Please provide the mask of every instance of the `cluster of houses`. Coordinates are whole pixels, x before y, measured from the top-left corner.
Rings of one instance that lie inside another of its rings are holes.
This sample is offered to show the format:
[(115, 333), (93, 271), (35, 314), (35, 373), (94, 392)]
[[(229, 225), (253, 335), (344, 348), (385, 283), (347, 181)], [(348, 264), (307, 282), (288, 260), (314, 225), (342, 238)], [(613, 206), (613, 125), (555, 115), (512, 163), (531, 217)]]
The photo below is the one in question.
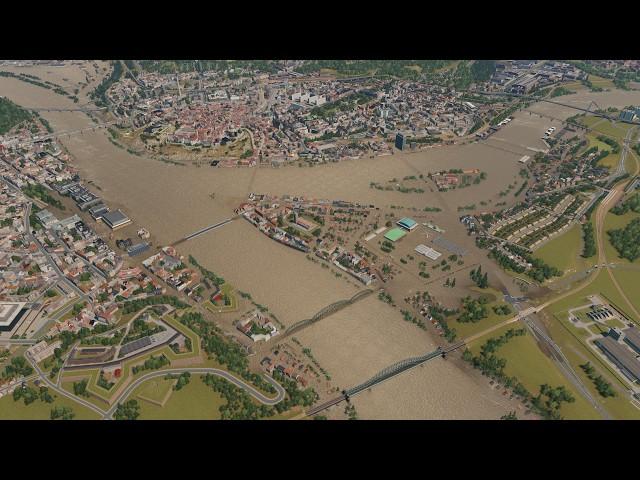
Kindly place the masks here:
[[(417, 140), (439, 136), (466, 136), (492, 109), (485, 105), (475, 105), (461, 97), (461, 93), (449, 88), (404, 80), (350, 79), (327, 79), (314, 76), (306, 77), (283, 71), (266, 73), (244, 69), (241, 76), (231, 75), (227, 72), (198, 72), (163, 74), (155, 72), (141, 72), (136, 81), (127, 77), (111, 86), (107, 95), (123, 119), (128, 119), (134, 128), (143, 128), (142, 138), (147, 149), (163, 143), (187, 147), (213, 148), (235, 142), (238, 130), (251, 131), (251, 148), (246, 156), (236, 152), (229, 158), (216, 158), (216, 166), (252, 166), (262, 163), (276, 166), (300, 159), (316, 162), (333, 161), (370, 155), (383, 155), (392, 153), (388, 137), (400, 131)], [(216, 157), (216, 150), (211, 150), (212, 156)]]
[(324, 260), (329, 261), (335, 265), (340, 269), (346, 272), (357, 279), (365, 285), (369, 285), (377, 279), (374, 267), (364, 258), (337, 245), (335, 245), (326, 249), (320, 248), (315, 252), (316, 256)]
[(260, 312), (257, 308), (236, 322), (236, 328), (255, 342), (262, 341), (267, 341), (278, 334), (279, 332), (276, 326), (269, 317)]
[(440, 191), (446, 191), (462, 185), (465, 179), (475, 178), (481, 173), (479, 169), (467, 169), (460, 171), (455, 171), (451, 170), (447, 172), (445, 171), (430, 174), (430, 176)]
[(142, 263), (147, 269), (161, 280), (179, 292), (183, 292), (190, 296), (199, 285), (200, 281), (200, 274), (193, 268), (191, 268), (184, 263), (184, 257), (178, 253), (173, 246), (165, 246), (157, 253), (145, 259)]

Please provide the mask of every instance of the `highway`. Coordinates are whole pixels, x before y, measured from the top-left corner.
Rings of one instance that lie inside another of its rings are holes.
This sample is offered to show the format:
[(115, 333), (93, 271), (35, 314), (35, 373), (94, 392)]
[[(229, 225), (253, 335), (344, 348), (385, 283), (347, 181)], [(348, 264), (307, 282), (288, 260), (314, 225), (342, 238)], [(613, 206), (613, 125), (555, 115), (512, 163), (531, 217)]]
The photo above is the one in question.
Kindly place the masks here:
[(285, 398), (286, 392), (283, 387), (268, 375), (264, 375), (264, 378), (275, 388), (277, 393), (274, 398), (267, 397), (260, 391), (226, 371), (213, 368), (194, 368), (181, 368), (167, 369), (148, 373), (132, 382), (113, 403), (113, 405), (103, 416), (104, 419), (111, 419), (117, 408), (119, 401), (125, 399), (144, 381), (159, 377), (163, 377), (169, 374), (174, 374), (178, 375), (185, 372), (193, 374), (211, 374), (216, 375), (225, 379), (236, 386), (243, 389), (250, 395), (258, 401), (263, 404), (272, 406), (280, 402)]

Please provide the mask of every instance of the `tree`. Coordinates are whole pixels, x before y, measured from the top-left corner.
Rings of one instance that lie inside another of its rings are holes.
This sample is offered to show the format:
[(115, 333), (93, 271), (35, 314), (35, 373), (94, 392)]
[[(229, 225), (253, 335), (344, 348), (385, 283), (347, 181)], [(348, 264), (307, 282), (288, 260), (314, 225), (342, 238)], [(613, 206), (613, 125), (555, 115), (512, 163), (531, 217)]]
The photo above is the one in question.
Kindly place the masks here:
[(138, 403), (134, 398), (124, 403), (119, 403), (113, 417), (117, 420), (135, 420), (139, 417), (140, 413), (140, 407)]
[(71, 408), (62, 406), (61, 408), (56, 406), (51, 410), (50, 415), (50, 420), (72, 420), (75, 416), (75, 414)]
[(504, 415), (499, 419), (503, 420), (518, 420), (517, 416), (515, 411), (510, 411), (509, 413)]

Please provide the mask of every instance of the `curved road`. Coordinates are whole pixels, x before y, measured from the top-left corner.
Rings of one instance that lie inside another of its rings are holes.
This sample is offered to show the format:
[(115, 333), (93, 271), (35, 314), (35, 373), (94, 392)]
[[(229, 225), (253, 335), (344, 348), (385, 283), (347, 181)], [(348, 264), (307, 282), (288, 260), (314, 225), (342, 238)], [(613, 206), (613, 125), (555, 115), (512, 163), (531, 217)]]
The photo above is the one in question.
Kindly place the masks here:
[(282, 386), (269, 376), (264, 375), (268, 382), (276, 389), (277, 393), (276, 397), (270, 398), (252, 386), (223, 370), (212, 368), (203, 368), (193, 367), (191, 368), (178, 368), (162, 370), (149, 373), (139, 378), (133, 382), (127, 387), (109, 410), (104, 415), (103, 419), (111, 419), (117, 408), (120, 399), (126, 399), (132, 392), (136, 388), (145, 381), (158, 377), (163, 377), (169, 374), (180, 374), (186, 372), (193, 374), (211, 374), (216, 375), (225, 379), (238, 387), (243, 389), (258, 401), (263, 404), (268, 405), (274, 405), (280, 402), (284, 399), (286, 392)]

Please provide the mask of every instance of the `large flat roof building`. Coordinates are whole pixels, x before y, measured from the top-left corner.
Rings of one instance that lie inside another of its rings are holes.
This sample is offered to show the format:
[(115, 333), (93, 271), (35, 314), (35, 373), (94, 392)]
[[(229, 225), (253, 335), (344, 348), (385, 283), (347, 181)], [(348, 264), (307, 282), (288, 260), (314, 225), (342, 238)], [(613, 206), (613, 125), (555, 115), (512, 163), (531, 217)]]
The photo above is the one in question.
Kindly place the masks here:
[(406, 235), (406, 232), (402, 229), (397, 227), (392, 229), (384, 235), (385, 238), (393, 242), (394, 242), (400, 239)]
[(594, 342), (613, 363), (621, 370), (624, 375), (632, 381), (636, 382), (640, 382), (640, 362), (636, 357), (635, 353), (623, 343), (621, 343), (608, 336), (604, 336)]
[(26, 310), (22, 310), (26, 303), (22, 302), (0, 302), (0, 331), (11, 331), (23, 315)]
[(418, 253), (421, 254), (435, 261), (439, 258), (442, 254), (434, 249), (423, 244), (419, 244), (414, 250)]
[(102, 217), (103, 222), (113, 230), (124, 227), (132, 221), (122, 212), (118, 209), (119, 210), (112, 211), (105, 214)]
[(630, 347), (638, 354), (640, 354), (640, 332), (636, 327), (631, 327), (623, 330), (624, 336), (623, 341)]
[(405, 217), (398, 221), (397, 224), (398, 225), (409, 231), (411, 231), (417, 227), (417, 222), (409, 217)]

